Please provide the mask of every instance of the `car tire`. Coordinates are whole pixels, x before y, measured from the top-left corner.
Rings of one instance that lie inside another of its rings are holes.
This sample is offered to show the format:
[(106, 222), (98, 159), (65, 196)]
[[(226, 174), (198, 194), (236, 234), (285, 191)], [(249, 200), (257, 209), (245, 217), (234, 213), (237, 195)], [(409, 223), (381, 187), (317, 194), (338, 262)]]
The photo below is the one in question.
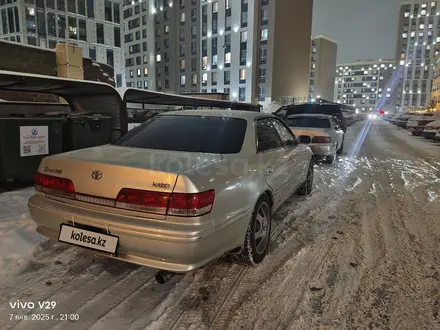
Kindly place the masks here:
[(345, 136), (344, 139), (343, 139), (341, 147), (337, 150), (337, 154), (340, 155), (343, 153), (344, 149)]
[(333, 164), (335, 160), (336, 156), (334, 155), (329, 155), (331, 156), (326, 156), (325, 161), (328, 164)]
[(307, 175), (306, 181), (304, 182), (302, 186), (298, 192), (298, 195), (306, 196), (310, 196), (310, 193), (311, 195), (313, 189), (314, 171), (314, 162), (313, 158), (310, 162), (308, 170)]
[[(272, 213), (270, 198), (264, 193), (258, 200), (253, 212), (252, 217), (247, 230), (243, 247), (239, 253), (238, 258), (240, 262), (250, 265), (256, 265), (262, 262), (266, 256), (269, 244), (271, 227)], [(261, 231), (263, 231), (263, 236), (255, 239), (257, 233), (259, 237)]]

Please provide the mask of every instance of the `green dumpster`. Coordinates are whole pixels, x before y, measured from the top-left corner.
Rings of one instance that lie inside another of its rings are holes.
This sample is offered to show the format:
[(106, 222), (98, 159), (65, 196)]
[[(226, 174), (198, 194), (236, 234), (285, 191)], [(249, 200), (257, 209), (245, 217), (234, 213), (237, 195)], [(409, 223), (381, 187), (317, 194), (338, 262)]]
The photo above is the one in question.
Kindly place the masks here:
[(61, 118), (44, 118), (0, 117), (0, 184), (21, 183), (27, 183), (32, 181), (41, 161), (45, 156), (50, 155), (57, 154), (62, 152), (63, 138), (62, 130), (67, 119)]
[(85, 113), (81, 114), (70, 114), (67, 119), (63, 132), (63, 139), (64, 143), (63, 148), (64, 152), (87, 148), (107, 144), (111, 142), (111, 132), (112, 116), (93, 115)]

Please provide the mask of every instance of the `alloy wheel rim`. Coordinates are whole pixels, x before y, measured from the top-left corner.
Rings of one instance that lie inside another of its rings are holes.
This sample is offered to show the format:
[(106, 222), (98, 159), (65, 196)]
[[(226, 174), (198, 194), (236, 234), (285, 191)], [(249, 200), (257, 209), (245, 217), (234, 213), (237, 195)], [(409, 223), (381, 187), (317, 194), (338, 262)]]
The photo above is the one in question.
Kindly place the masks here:
[(263, 253), (266, 249), (269, 237), (269, 218), (270, 216), (268, 203), (264, 202), (265, 203), (261, 204), (257, 212), (256, 220), (254, 226), (254, 238), (256, 250), (259, 254)]

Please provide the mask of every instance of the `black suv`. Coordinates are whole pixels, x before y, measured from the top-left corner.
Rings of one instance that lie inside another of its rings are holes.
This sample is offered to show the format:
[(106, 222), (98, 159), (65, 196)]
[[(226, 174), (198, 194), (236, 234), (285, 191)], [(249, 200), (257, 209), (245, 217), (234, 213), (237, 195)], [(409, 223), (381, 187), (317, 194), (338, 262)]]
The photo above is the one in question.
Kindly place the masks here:
[(275, 112), (273, 114), (285, 120), (291, 115), (302, 114), (324, 114), (333, 116), (339, 124), (341, 129), (345, 132), (347, 131), (347, 125), (340, 105), (336, 104), (329, 104), (307, 103), (303, 103), (305, 104), (300, 104), (284, 106), (279, 109)]

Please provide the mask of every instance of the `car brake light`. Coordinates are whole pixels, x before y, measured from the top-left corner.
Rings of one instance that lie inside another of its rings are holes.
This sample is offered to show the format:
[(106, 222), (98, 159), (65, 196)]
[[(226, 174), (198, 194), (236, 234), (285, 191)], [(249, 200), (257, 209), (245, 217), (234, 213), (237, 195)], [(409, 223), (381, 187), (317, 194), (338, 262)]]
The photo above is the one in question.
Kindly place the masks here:
[(211, 212), (213, 205), (215, 197), (215, 190), (210, 190), (205, 192), (193, 194), (176, 193), (172, 193), (168, 209), (168, 215), (187, 216), (200, 216)]
[(312, 143), (329, 143), (331, 142), (331, 138), (330, 137), (320, 136), (316, 136), (312, 138)]
[(35, 183), (35, 190), (48, 193), (55, 195), (60, 195), (66, 197), (75, 198), (75, 189), (72, 181), (69, 179), (47, 175), (37, 172), (34, 179)]
[(142, 211), (153, 213), (162, 214), (166, 214), (168, 203), (170, 198), (170, 194), (166, 193), (133, 189), (123, 188), (119, 193), (116, 199), (116, 207), (120, 208), (137, 210)]
[(215, 190), (210, 190), (205, 192), (192, 194), (178, 193), (167, 193), (124, 188), (119, 193), (116, 199), (116, 207), (119, 208), (128, 209), (158, 214), (189, 217), (200, 216), (211, 212), (213, 206), (215, 195)]

